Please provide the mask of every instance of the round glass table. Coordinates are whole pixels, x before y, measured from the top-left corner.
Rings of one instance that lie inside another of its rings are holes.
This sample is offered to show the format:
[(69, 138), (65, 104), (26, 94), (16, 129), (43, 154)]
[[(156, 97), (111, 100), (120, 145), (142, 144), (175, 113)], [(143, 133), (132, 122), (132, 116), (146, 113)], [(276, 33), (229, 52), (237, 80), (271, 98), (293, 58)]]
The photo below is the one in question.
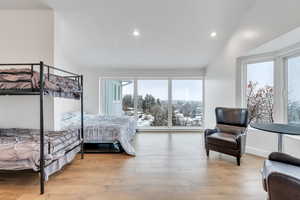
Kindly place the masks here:
[(278, 152), (282, 152), (283, 150), (283, 135), (300, 135), (300, 125), (292, 124), (286, 124), (272, 123), (268, 124), (252, 123), (254, 124), (250, 124), (250, 125), (252, 128), (268, 132), (277, 133), (278, 135)]

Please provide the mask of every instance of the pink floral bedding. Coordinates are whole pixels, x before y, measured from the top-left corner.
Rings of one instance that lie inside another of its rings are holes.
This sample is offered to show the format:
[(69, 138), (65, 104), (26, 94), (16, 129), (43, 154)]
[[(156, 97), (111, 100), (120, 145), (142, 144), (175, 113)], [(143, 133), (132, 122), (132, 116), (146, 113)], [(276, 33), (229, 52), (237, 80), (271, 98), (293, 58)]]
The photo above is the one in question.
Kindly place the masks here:
[[(5, 89), (9, 90), (18, 89), (37, 89), (41, 86), (39, 84), (40, 76), (39, 72), (33, 71), (32, 73), (31, 69), (26, 68), (18, 69), (13, 68), (11, 69), (0, 69), (0, 89), (4, 90)], [(45, 88), (53, 91), (62, 92), (76, 92), (80, 90), (80, 88), (79, 84), (76, 80), (69, 78), (52, 74), (45, 74), (44, 78), (45, 82)]]

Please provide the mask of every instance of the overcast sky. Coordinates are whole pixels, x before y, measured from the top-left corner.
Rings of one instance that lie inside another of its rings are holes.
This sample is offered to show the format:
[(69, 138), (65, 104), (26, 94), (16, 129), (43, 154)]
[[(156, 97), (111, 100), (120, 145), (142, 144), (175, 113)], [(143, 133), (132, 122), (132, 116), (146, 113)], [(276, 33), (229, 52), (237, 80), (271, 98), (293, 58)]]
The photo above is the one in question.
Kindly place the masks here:
[(269, 86), (273, 86), (273, 62), (265, 62), (263, 63), (248, 64), (247, 67), (247, 81), (257, 82), (258, 84), (257, 88), (258, 87), (263, 87), (267, 85)]
[[(260, 63), (252, 64), (248, 65), (247, 70), (247, 77), (248, 81), (252, 80), (250, 81), (258, 82), (258, 87), (263, 87), (267, 85), (271, 86), (275, 85), (273, 83), (273, 62), (263, 62), (265, 63)], [(300, 57), (294, 57), (296, 58), (292, 58), (288, 59), (288, 95), (290, 100), (296, 101), (300, 101)]]
[[(172, 89), (173, 96), (173, 100), (190, 100), (201, 101), (202, 99), (202, 81), (200, 80), (173, 80), (172, 84), (173, 86), (173, 91)], [(138, 94), (141, 95), (145, 96), (146, 94), (150, 94), (156, 98), (158, 98), (162, 100), (168, 100), (168, 81), (166, 80), (139, 80), (138, 83)], [(123, 95), (128, 94), (133, 94), (133, 84), (130, 84), (130, 85), (123, 87)]]
[(289, 68), (288, 73), (289, 75), (288, 84), (289, 90), (288, 88), (289, 97), (291, 100), (296, 101), (300, 101), (300, 57), (296, 57), (288, 60), (288, 64)]

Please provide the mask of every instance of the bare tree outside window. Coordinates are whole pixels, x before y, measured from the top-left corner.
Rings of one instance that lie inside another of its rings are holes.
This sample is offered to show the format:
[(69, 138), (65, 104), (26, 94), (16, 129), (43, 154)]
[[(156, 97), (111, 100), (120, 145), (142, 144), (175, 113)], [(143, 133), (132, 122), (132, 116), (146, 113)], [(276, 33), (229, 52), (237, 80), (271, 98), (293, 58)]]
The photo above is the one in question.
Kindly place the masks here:
[(255, 123), (274, 123), (274, 102), (273, 75), (274, 61), (270, 61), (268, 62), (264, 62), (249, 64), (247, 66), (247, 107), (249, 111), (250, 116), (248, 121)]
[(274, 122), (273, 113), (274, 112), (273, 107), (274, 106), (273, 101), (274, 94), (273, 89), (274, 88), (270, 86), (266, 86), (261, 88), (257, 88), (258, 84), (259, 83), (255, 82), (249, 81), (247, 87), (247, 107), (249, 111), (250, 115), (249, 120), (250, 122), (261, 123), (272, 123)]

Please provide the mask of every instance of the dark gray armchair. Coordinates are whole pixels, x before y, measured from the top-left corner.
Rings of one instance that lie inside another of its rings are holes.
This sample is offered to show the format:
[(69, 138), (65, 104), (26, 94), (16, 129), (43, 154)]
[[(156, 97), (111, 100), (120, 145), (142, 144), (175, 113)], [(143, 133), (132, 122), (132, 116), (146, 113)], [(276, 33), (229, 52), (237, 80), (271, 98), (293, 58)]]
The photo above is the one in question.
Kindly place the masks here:
[(209, 151), (211, 150), (235, 156), (237, 160), (237, 164), (240, 165), (240, 161), (241, 157), (245, 151), (246, 135), (246, 131), (248, 124), (248, 109), (232, 108), (225, 108), (219, 107), (215, 109), (217, 124), (215, 129), (209, 129), (205, 130), (204, 138), (205, 140), (205, 145), (207, 156), (209, 156)]

